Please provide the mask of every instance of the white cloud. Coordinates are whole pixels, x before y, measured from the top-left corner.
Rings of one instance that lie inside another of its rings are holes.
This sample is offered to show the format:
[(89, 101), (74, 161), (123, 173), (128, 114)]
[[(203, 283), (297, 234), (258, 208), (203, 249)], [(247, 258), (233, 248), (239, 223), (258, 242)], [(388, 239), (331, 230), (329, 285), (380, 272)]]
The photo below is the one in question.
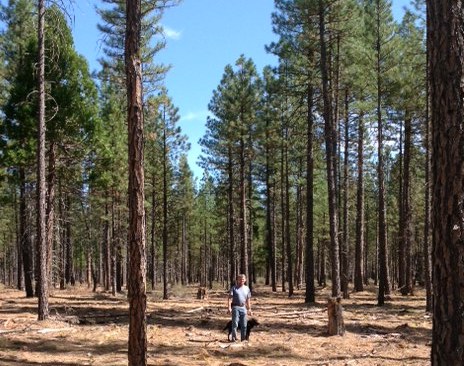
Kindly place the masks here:
[(189, 112), (181, 116), (181, 121), (184, 122), (197, 120), (201, 120), (202, 122), (206, 122), (206, 119), (209, 114), (210, 116), (210, 112), (208, 111), (202, 111), (198, 112)]
[(181, 37), (182, 33), (181, 31), (177, 31), (165, 26), (163, 28), (164, 34), (168, 39), (179, 40)]

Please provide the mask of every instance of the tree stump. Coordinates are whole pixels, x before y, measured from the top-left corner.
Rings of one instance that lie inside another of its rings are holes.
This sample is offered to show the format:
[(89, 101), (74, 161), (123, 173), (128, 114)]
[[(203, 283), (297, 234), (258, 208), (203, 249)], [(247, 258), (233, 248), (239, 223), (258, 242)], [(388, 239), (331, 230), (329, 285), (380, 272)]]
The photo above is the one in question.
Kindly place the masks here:
[(197, 293), (197, 299), (207, 299), (208, 297), (207, 288), (205, 287), (199, 287)]
[(328, 298), (328, 332), (329, 336), (336, 335), (343, 336), (345, 332), (343, 316), (343, 308), (341, 304), (341, 297), (335, 298)]

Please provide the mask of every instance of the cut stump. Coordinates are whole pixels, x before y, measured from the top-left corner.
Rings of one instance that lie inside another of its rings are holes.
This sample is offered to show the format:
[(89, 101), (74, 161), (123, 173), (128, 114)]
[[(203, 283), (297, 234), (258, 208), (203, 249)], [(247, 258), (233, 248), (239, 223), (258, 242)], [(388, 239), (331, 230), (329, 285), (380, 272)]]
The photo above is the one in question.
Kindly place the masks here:
[(341, 297), (335, 298), (328, 298), (328, 332), (329, 336), (337, 335), (342, 336), (344, 335), (345, 331), (343, 316), (343, 308), (341, 304)]

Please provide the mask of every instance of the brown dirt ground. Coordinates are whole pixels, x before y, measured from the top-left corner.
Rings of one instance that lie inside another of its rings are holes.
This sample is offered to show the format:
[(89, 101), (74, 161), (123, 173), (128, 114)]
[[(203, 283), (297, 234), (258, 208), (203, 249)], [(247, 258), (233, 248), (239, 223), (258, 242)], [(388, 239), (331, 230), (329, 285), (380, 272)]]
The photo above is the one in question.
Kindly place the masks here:
[[(148, 308), (148, 365), (224, 366), (255, 365), (277, 366), (314, 365), (338, 366), (369, 365), (429, 365), (432, 317), (425, 312), (424, 292), (419, 290), (414, 297), (403, 297), (393, 294), (385, 307), (377, 308), (375, 289), (350, 294), (350, 298), (343, 301), (346, 332), (344, 336), (327, 336), (327, 316), (326, 301), (330, 289), (317, 289), (317, 304), (310, 306), (304, 305), (304, 291), (299, 289), (291, 299), (283, 292), (272, 293), (267, 287), (260, 285), (254, 287), (253, 304), (254, 316), (261, 324), (253, 330), (248, 343), (227, 343), (227, 332), (222, 330), (230, 317), (226, 311), (226, 292), (221, 288), (213, 289), (206, 300), (196, 300), (196, 287), (173, 287), (170, 300), (161, 300), (160, 292), (149, 293)], [(43, 322), (37, 322), (37, 299), (26, 299), (23, 292), (0, 287), (0, 365), (24, 366), (43, 365), (55, 366), (100, 365), (127, 365), (128, 307), (124, 293), (115, 297), (103, 292), (93, 293), (84, 286), (62, 291), (56, 289), (49, 299), (51, 319)]]

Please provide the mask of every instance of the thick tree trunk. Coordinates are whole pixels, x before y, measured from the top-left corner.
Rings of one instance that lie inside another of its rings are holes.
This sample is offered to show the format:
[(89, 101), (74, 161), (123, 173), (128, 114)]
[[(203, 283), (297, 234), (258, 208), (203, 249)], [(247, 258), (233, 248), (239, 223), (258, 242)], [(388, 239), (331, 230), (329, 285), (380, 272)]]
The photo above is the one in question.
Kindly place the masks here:
[(125, 56), (128, 109), (129, 193), (129, 255), (130, 261), (128, 283), (129, 313), (129, 326), (128, 359), (129, 366), (147, 366), (147, 332), (146, 309), (147, 305), (146, 288), (146, 260), (144, 190), (143, 122), (142, 74), (141, 61), (141, 0), (126, 0), (126, 23)]
[[(429, 67), (430, 63), (429, 54), (429, 43), (427, 39), (426, 76), (426, 98), (425, 121), (426, 125), (425, 142), (426, 158), (425, 167), (425, 201), (424, 224), (424, 242), (423, 247), (424, 269), (424, 276), (426, 291), (426, 311), (432, 311), (432, 294), (431, 271), (430, 239), (431, 239), (430, 233), (431, 223), (431, 190), (432, 184), (431, 163), (431, 142), (430, 119), (430, 82)], [(426, 16), (427, 20), (427, 28), (429, 28), (429, 13), (428, 11)]]
[(49, 316), (49, 306), (48, 301), (49, 295), (47, 263), (47, 237), (46, 214), (46, 193), (45, 170), (45, 138), (46, 134), (45, 117), (45, 49), (44, 40), (45, 4), (44, 0), (38, 0), (38, 61), (37, 66), (39, 98), (38, 131), (37, 158), (37, 248), (38, 256), (37, 260), (38, 272), (38, 281), (37, 286), (38, 294), (38, 320), (46, 320)]
[(345, 332), (344, 320), (343, 317), (343, 308), (341, 304), (341, 298), (328, 298), (328, 334), (331, 336), (336, 335), (343, 336)]
[(464, 329), (462, 304), (464, 296), (464, 160), (464, 131), (463, 127), (464, 115), (464, 17), (464, 3), (447, 0), (428, 0), (428, 17), (430, 24), (428, 29), (431, 95), (432, 149), (433, 194), (432, 198), (433, 216), (432, 226), (433, 238), (433, 292), (434, 296), (433, 313), (432, 349), (431, 361), (433, 366), (450, 365), (462, 365), (464, 357)]
[[(426, 126), (425, 143), (426, 153), (425, 160), (426, 158), (425, 169), (425, 191), (424, 224), (423, 256), (424, 260), (424, 277), (426, 292), (426, 311), (432, 311), (432, 294), (431, 271), (430, 235), (431, 221), (431, 209), (430, 205), (431, 193), (431, 165), (430, 132), (429, 107), (429, 93), (427, 90), (426, 117)], [(427, 82), (427, 89), (429, 89), (428, 80)]]

